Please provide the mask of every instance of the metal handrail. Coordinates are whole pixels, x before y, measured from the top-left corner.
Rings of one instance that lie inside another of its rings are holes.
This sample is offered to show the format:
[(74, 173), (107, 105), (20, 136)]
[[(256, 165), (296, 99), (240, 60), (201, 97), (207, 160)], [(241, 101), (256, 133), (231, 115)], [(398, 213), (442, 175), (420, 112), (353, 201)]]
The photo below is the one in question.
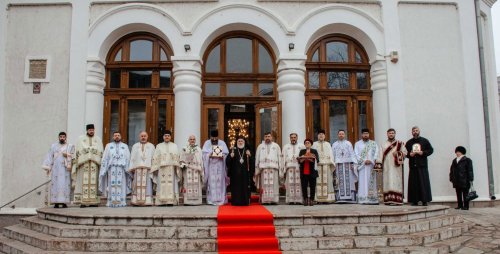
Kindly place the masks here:
[(27, 195), (41, 187), (51, 182), (51, 180), (49, 180), (44, 183), (27, 192), (11, 201), (1, 206), (0, 209), (1, 209), (6, 206), (14, 202)]

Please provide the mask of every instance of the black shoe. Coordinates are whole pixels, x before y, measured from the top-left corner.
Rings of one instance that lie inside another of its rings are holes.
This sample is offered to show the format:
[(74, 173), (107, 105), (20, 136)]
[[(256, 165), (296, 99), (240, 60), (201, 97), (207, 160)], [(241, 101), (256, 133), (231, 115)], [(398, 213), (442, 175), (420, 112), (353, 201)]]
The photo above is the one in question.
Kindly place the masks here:
[(469, 208), (468, 207), (464, 207), (464, 208), (461, 209), (463, 210), (469, 210)]
[(67, 208), (67, 205), (66, 204), (62, 204), (62, 208)]
[(59, 208), (59, 204), (54, 204), (54, 208)]
[(411, 206), (418, 206), (418, 203), (411, 203)]
[(427, 202), (423, 202), (422, 205), (423, 206), (428, 206)]
[(98, 207), (98, 205), (96, 204), (92, 205), (88, 206), (90, 207)]
[(82, 205), (84, 204), (80, 205), (80, 208), (85, 208), (86, 206), (87, 205)]
[(462, 207), (455, 207), (454, 209), (458, 210), (462, 209)]

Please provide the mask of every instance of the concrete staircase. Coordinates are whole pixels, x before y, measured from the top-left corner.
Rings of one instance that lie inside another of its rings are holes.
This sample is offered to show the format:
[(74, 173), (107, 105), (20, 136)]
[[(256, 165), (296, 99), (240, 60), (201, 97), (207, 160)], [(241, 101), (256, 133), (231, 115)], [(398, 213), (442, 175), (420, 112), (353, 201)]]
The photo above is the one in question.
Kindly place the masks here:
[[(38, 209), (38, 215), (23, 219), (21, 224), (4, 228), (3, 234), (0, 238), (0, 250), (5, 253), (69, 253), (92, 252), (99, 253), (120, 252), (137, 253), (152, 252), (163, 253), (167, 252), (184, 253), (217, 253), (217, 207), (207, 206), (197, 207), (158, 207), (100, 208)], [(448, 215), (448, 208), (444, 206), (412, 207), (363, 206), (359, 205), (320, 205), (312, 207), (292, 206), (267, 206), (275, 218), (276, 234), (280, 243), (280, 249), (287, 254), (312, 253), (448, 253), (454, 251), (470, 238), (461, 235), (472, 226), (457, 215)]]

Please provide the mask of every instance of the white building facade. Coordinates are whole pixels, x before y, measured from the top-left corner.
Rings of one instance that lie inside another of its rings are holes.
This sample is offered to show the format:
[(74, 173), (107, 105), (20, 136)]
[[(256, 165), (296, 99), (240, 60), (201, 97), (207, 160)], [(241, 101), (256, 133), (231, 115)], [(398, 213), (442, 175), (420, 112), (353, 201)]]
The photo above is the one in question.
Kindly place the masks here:
[[(338, 0), (251, 0), (247, 1), (213, 0), (180, 1), (164, 0), (134, 2), (119, 0), (6, 0), (0, 7), (0, 204), (6, 203), (45, 181), (40, 165), (51, 143), (56, 142), (59, 131), (67, 131), (70, 143), (84, 133), (86, 124), (95, 123), (97, 134), (108, 142), (112, 131), (119, 130), (130, 145), (136, 142), (139, 130), (146, 130), (154, 144), (160, 142), (164, 130), (172, 130), (177, 144), (184, 145), (191, 133), (202, 143), (212, 129), (219, 129), (219, 136), (228, 141), (237, 134), (246, 135), (254, 147), (266, 131), (273, 132), (278, 143), (285, 144), (291, 132), (298, 133), (300, 140), (314, 137), (319, 129), (325, 129), (330, 140), (334, 142), (338, 129), (345, 129), (351, 142), (360, 139), (360, 128), (369, 128), (380, 145), (385, 140), (387, 128), (396, 128), (397, 138), (407, 141), (411, 136), (411, 126), (420, 126), (422, 136), (429, 139), (434, 148), (429, 167), (434, 202), (455, 200), (455, 192), (448, 180), (449, 168), (456, 146), (463, 145), (474, 162), (475, 186), (481, 200), (489, 200), (490, 196), (500, 192), (500, 147), (500, 117), (490, 9), (496, 0), (479, 0), (483, 34), (493, 173), (489, 179), (486, 151), (485, 119), (482, 100), (475, 1), (409, 0), (358, 1)], [(44, 203), (39, 196), (31, 195), (19, 201), (17, 206), (38, 207)]]

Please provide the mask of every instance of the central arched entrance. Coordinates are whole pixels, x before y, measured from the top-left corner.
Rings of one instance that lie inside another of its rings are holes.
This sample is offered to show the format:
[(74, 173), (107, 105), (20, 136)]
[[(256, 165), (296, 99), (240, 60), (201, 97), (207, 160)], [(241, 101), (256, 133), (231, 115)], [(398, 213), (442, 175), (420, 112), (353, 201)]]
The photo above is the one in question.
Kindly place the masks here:
[(281, 140), (281, 105), (277, 102), (275, 57), (269, 46), (263, 39), (256, 35), (248, 32), (239, 31), (224, 34), (215, 39), (209, 46), (203, 57), (204, 64), (203, 69), (202, 116), (201, 137), (203, 141), (209, 138), (209, 133), (213, 130), (219, 130), (219, 138), (225, 140), (229, 147), (234, 143), (234, 138), (241, 135), (246, 137), (251, 147), (255, 148), (261, 141), (265, 132), (271, 131), (277, 142)]

